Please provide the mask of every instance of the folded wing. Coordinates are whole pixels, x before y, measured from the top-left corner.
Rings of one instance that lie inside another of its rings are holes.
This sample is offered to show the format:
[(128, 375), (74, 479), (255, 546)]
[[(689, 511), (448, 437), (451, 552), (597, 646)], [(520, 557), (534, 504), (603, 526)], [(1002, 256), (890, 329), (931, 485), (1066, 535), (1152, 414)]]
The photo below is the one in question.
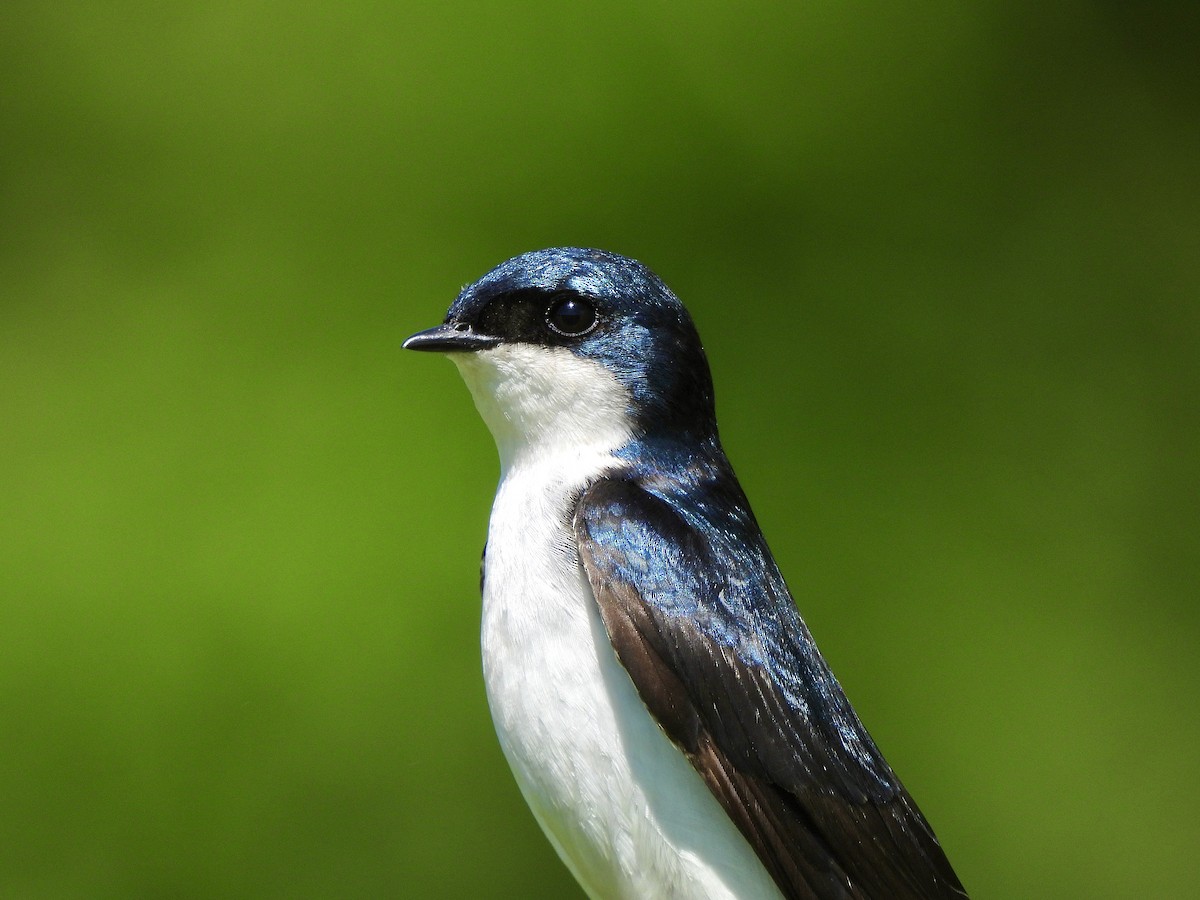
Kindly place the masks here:
[(631, 480), (608, 478), (594, 483), (579, 499), (574, 521), (579, 553), (615, 651), (652, 715), (690, 761), (752, 846), (787, 898), (960, 898), (966, 895), (927, 822), (880, 754), (820, 656), (756, 527), (746, 529), (744, 520), (712, 521), (712, 513), (665, 500)]

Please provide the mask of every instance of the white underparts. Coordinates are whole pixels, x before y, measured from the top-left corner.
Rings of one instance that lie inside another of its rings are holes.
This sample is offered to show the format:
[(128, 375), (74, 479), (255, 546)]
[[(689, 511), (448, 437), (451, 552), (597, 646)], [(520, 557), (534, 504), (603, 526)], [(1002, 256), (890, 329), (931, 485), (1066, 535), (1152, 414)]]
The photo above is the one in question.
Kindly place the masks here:
[(589, 895), (595, 898), (778, 898), (774, 883), (691, 765), (654, 722), (613, 650), (576, 551), (569, 506), (587, 483), (622, 464), (612, 454), (632, 437), (628, 393), (601, 365), (562, 348), (503, 345), (485, 352), (452, 354), (501, 453), (501, 477), (489, 525), (482, 627), (483, 668), (489, 701), (500, 743), (528, 804), (555, 848)]

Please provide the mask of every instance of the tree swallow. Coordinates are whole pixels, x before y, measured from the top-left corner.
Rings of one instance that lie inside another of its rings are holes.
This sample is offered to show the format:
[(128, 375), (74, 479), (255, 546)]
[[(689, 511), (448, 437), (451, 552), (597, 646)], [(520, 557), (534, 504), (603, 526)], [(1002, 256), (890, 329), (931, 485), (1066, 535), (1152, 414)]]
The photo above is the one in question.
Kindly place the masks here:
[(488, 698), (500, 744), (529, 806), (556, 851), (592, 898), (959, 898), (967, 896), (926, 820), (876, 747), (814, 644), (719, 442), (709, 365), (686, 308), (656, 275), (635, 260), (597, 250), (562, 247), (515, 256), (461, 291), (442, 325), (407, 338), (404, 348), (447, 353), (458, 366), (497, 445), (501, 468), (483, 559), (482, 659)]

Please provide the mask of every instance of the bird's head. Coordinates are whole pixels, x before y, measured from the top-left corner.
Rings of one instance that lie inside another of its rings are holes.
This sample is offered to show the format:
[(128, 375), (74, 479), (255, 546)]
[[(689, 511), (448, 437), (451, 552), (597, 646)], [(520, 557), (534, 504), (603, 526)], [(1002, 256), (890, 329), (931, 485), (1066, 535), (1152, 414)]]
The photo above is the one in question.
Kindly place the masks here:
[(635, 260), (599, 250), (560, 248), (531, 252), (510, 259), (465, 288), (451, 306), (443, 324), (406, 339), (404, 348), (448, 353), (458, 365), (484, 419), (496, 439), (505, 469), (523, 449), (605, 445), (614, 450), (636, 435), (685, 440), (716, 439), (711, 375), (697, 332), (684, 306), (657, 276)]

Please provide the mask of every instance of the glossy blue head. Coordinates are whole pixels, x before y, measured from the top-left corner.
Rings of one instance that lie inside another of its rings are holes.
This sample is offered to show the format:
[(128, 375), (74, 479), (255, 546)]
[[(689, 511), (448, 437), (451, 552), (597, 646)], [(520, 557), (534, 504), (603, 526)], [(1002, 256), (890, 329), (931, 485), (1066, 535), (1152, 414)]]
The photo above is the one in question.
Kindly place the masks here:
[(521, 345), (568, 353), (600, 364), (625, 390), (630, 399), (628, 413), (639, 434), (715, 439), (713, 392), (709, 367), (693, 322), (683, 305), (657, 276), (637, 261), (605, 251), (574, 248), (555, 248), (527, 253), (508, 260), (465, 288), (451, 306), (443, 325), (407, 339), (405, 348), (458, 353), (485, 353), (498, 347)]

